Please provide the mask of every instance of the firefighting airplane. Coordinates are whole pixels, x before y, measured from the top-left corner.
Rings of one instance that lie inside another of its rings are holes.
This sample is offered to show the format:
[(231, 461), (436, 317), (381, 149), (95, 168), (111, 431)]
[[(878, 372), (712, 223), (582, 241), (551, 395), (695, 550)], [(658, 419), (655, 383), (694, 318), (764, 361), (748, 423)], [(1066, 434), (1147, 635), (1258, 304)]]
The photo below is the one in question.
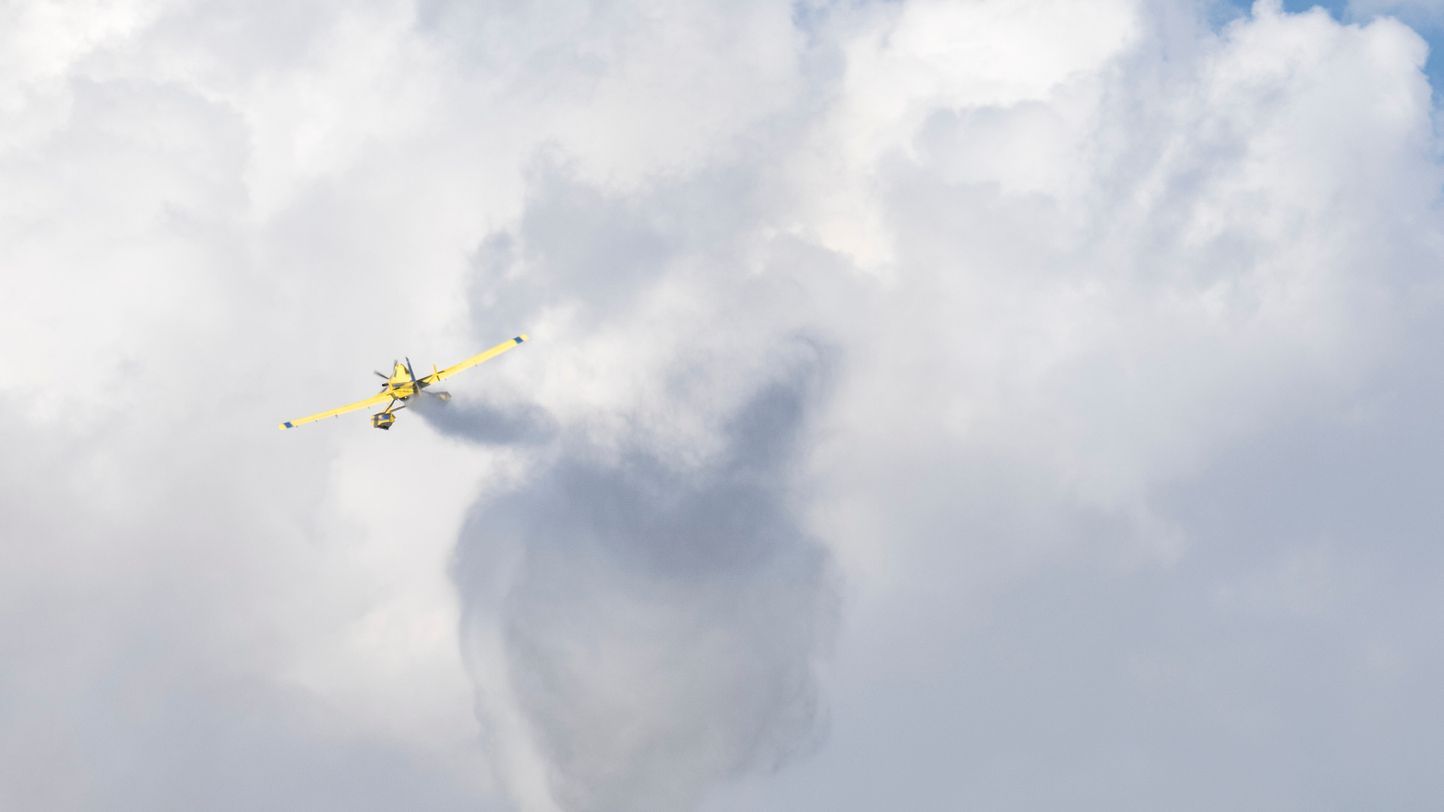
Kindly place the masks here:
[(371, 417), (372, 427), (387, 430), (395, 423), (395, 412), (406, 407), (404, 402), (419, 394), (434, 396), (443, 401), (449, 400), (449, 393), (426, 391), (427, 387), (495, 357), (527, 341), (527, 336), (522, 334), (444, 369), (437, 369), (433, 364), (433, 372), (420, 378), (415, 376), (408, 358), (404, 364), (399, 361), (394, 362), (393, 371), (389, 377), (379, 371), (374, 373), (384, 379), (380, 393), (364, 400), (280, 424), (280, 428), (286, 429), (386, 403), (386, 408)]

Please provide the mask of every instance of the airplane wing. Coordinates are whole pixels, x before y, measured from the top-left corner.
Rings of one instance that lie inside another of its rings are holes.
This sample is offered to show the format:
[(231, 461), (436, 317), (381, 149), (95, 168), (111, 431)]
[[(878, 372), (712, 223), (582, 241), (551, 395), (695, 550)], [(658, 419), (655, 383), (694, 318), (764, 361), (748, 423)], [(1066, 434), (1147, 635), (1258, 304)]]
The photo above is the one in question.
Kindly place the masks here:
[(419, 379), (419, 382), (427, 385), (438, 382), (491, 359), (519, 345), (527, 340), (527, 336), (522, 334), (466, 359), (452, 366), (439, 370)]
[(339, 407), (331, 410), (318, 413), (280, 424), (280, 428), (285, 429), (293, 428), (300, 425), (370, 407), (387, 403), (392, 399), (390, 394), (383, 392), (367, 399)]

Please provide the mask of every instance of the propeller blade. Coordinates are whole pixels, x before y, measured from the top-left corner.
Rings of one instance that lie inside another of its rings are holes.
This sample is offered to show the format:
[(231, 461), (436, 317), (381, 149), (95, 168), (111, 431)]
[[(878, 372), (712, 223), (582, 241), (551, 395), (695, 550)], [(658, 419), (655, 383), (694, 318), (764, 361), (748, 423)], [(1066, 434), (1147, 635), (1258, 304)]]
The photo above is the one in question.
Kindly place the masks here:
[(373, 371), (375, 375), (385, 380), (389, 380), (389, 376), (388, 376), (383, 373), (379, 371)]

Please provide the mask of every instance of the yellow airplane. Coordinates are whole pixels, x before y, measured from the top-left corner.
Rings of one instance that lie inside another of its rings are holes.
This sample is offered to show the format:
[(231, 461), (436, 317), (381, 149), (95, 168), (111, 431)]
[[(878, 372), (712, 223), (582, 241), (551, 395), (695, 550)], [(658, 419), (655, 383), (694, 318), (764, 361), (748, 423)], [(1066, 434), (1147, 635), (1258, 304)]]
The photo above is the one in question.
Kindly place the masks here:
[(391, 376), (378, 372), (374, 373), (384, 379), (380, 393), (364, 400), (280, 424), (280, 428), (286, 429), (386, 403), (385, 409), (371, 417), (372, 427), (388, 430), (395, 421), (395, 412), (404, 408), (407, 400), (422, 393), (437, 397), (443, 401), (449, 400), (449, 393), (424, 391), (431, 385), (491, 359), (527, 341), (527, 336), (522, 334), (444, 369), (437, 369), (433, 364), (433, 372), (420, 378), (415, 377), (408, 357), (405, 363), (395, 362)]

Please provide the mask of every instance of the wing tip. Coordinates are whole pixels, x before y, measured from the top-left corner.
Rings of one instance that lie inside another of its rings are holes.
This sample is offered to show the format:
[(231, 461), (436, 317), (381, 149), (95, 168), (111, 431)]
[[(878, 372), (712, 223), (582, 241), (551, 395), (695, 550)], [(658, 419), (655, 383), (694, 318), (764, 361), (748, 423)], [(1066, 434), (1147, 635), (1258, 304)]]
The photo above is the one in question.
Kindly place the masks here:
[(284, 430), (285, 429), (295, 428), (291, 421), (287, 421), (280, 424), (279, 428)]
[(513, 340), (516, 344), (520, 344), (528, 340), (529, 340), (529, 336), (523, 333), (515, 337)]

